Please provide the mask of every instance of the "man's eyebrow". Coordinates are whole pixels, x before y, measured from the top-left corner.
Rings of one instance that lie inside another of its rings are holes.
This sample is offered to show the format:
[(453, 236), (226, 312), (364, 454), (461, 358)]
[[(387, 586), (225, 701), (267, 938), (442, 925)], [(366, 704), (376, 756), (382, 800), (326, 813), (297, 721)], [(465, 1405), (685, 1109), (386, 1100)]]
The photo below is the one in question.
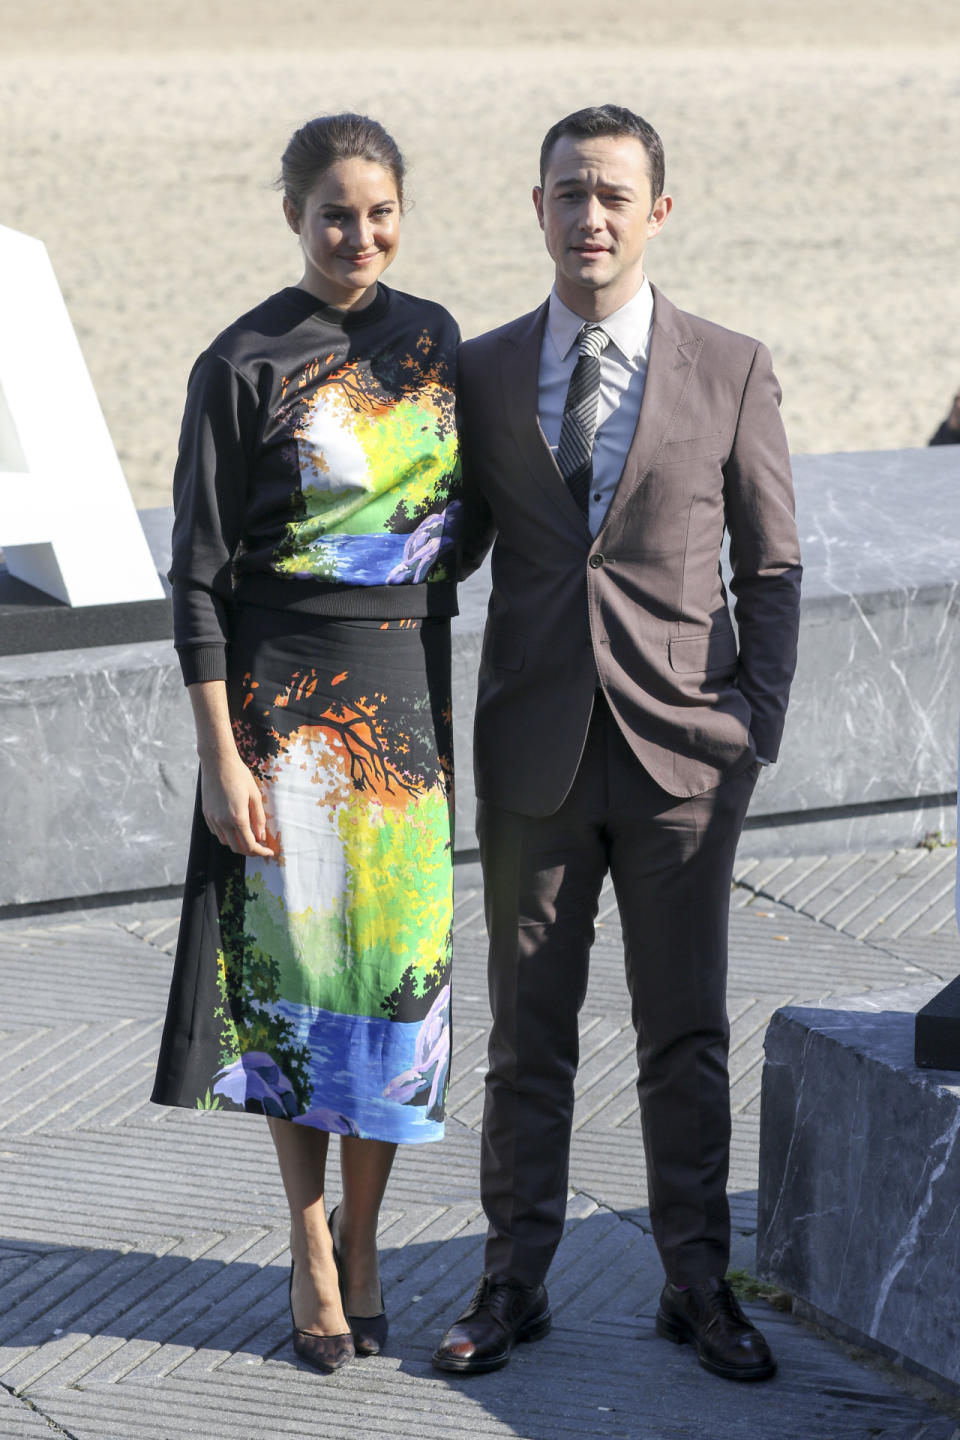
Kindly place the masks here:
[[(623, 194), (632, 196), (636, 194), (632, 186), (625, 182), (618, 182), (601, 178), (596, 183), (596, 188), (608, 191), (616, 191)], [(584, 186), (588, 183), (581, 177), (560, 178), (551, 183), (554, 187), (573, 186)]]

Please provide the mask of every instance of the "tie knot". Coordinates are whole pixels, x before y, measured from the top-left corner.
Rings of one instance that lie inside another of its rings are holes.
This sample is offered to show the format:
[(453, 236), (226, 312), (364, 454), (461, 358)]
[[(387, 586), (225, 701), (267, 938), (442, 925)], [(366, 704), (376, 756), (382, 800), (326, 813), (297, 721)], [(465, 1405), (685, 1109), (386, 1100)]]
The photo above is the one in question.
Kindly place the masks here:
[(585, 324), (581, 329), (578, 336), (578, 354), (598, 357), (606, 347), (610, 338), (600, 325), (592, 324)]

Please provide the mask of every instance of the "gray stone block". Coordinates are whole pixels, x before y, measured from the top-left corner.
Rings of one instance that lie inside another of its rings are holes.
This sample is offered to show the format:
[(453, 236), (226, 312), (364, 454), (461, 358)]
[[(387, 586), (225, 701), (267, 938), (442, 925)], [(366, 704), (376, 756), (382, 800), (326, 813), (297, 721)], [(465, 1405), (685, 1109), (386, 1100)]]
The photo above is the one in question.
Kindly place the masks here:
[(789, 1008), (778, 1011), (768, 1028), (762, 1094), (757, 1259), (759, 1273), (797, 1296), (822, 1321), (943, 1384), (960, 1391), (960, 1228), (956, 1222), (960, 1175), (960, 1089), (956, 1075), (916, 1068), (913, 1058), (914, 1015), (939, 987), (929, 985), (830, 1003), (830, 1009)]
[(0, 833), (0, 906), (164, 887), (182, 883), (197, 768), (190, 709), (170, 642), (145, 643), (0, 658), (0, 784), (6, 821)]
[(752, 807), (748, 833), (750, 854), (782, 853), (911, 844), (933, 831), (956, 837), (957, 717), (960, 712), (960, 658), (955, 641), (960, 617), (960, 454), (933, 449), (794, 457), (798, 524), (805, 567), (798, 669), (779, 764), (761, 777)]
[[(760, 777), (742, 849), (754, 856), (911, 844), (932, 831), (956, 835), (956, 728), (960, 702), (960, 659), (954, 639), (960, 614), (960, 535), (955, 522), (960, 493), (960, 454), (948, 449), (795, 457), (799, 525), (805, 565), (799, 666), (779, 764)], [(154, 642), (0, 658), (0, 714), (5, 742), (0, 774), (7, 803), (20, 825), (0, 836), (0, 907), (160, 888), (181, 883), (196, 769), (191, 718), (171, 645)], [(489, 585), (487, 564), (460, 589), (460, 615), (453, 623), (454, 740), (456, 764), (456, 846), (461, 852), (475, 849), (472, 733), (477, 673)], [(159, 570), (169, 567), (170, 510), (142, 511), (141, 519)]]

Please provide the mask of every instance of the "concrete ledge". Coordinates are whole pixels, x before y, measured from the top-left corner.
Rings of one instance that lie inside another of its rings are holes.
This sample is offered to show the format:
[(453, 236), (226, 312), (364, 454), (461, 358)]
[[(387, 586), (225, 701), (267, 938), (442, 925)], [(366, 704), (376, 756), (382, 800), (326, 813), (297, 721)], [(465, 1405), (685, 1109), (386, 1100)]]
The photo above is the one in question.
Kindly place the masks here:
[(960, 1225), (957, 1221), (960, 1174), (960, 1074), (917, 1069), (913, 1061), (914, 1014), (940, 987), (939, 983), (829, 1003), (830, 1009), (788, 1007), (775, 1013), (766, 1036), (761, 1108), (757, 1264), (762, 1276), (796, 1295), (809, 1315), (847, 1339), (877, 1350), (960, 1394)]
[(171, 643), (151, 642), (0, 658), (0, 792), (3, 796), (5, 823), (0, 832), (0, 906), (154, 889), (182, 883), (197, 769), (192, 717)]
[[(799, 665), (780, 763), (760, 777), (742, 848), (754, 857), (910, 845), (932, 831), (956, 835), (956, 731), (960, 702), (960, 654), (953, 640), (960, 620), (960, 539), (954, 522), (960, 487), (960, 448), (796, 457), (798, 514), (805, 569)], [(5, 739), (0, 778), (19, 827), (0, 834), (0, 907), (164, 887), (181, 881), (196, 765), (189, 707), (171, 645), (137, 634), (98, 634), (94, 648), (0, 657), (0, 718)], [(461, 590), (461, 614), (454, 623), (453, 674), (457, 849), (475, 849), (471, 728), (490, 573), (485, 566)], [(170, 510), (152, 510), (140, 516), (159, 572), (169, 568)]]

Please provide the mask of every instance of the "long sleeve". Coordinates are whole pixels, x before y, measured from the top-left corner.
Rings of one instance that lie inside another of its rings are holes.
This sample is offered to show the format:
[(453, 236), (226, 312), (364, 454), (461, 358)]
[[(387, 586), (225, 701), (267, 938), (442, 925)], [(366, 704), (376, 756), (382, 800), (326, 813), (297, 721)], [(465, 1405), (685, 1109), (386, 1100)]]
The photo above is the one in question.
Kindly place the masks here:
[(185, 684), (226, 678), (226, 659), (233, 562), (242, 537), (251, 457), (257, 429), (258, 404), (255, 389), (228, 361), (208, 351), (197, 360), (190, 377), (174, 479), (174, 519), (170, 580), (173, 588), (174, 636)]
[(797, 654), (801, 568), (788, 447), (779, 411), (780, 392), (767, 348), (759, 344), (745, 385), (735, 439), (724, 473), (724, 497), (733, 577), (731, 581), (739, 639), (738, 686), (751, 707), (751, 730), (757, 753), (772, 762), (777, 757)]

